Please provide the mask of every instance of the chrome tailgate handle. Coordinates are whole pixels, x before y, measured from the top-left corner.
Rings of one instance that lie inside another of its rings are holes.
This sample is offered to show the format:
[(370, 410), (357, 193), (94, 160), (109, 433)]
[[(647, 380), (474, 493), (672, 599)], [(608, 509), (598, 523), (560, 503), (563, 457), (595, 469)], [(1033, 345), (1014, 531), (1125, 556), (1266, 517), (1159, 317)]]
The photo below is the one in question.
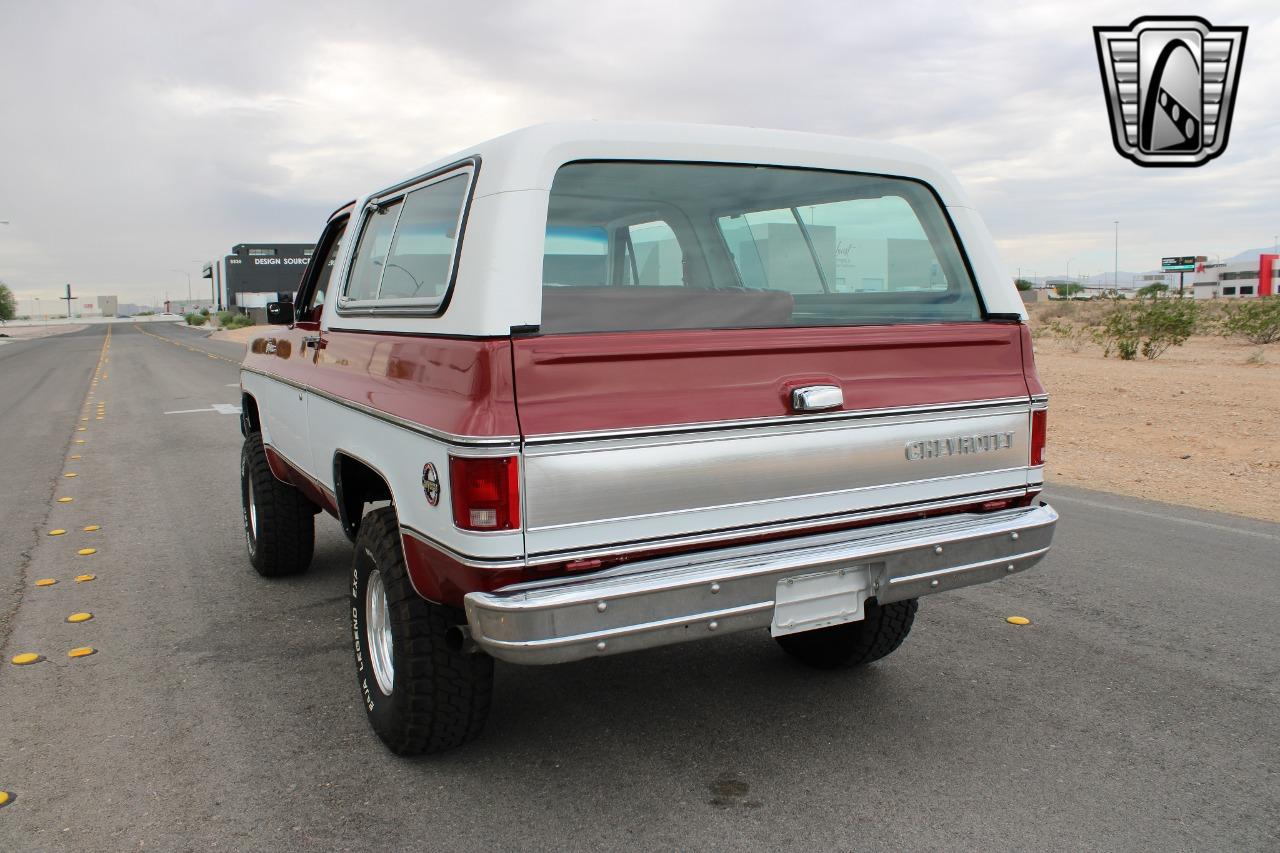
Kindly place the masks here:
[(793, 389), (791, 393), (791, 405), (793, 412), (810, 412), (823, 411), (842, 407), (844, 402), (842, 389), (836, 386), (828, 385), (814, 385)]

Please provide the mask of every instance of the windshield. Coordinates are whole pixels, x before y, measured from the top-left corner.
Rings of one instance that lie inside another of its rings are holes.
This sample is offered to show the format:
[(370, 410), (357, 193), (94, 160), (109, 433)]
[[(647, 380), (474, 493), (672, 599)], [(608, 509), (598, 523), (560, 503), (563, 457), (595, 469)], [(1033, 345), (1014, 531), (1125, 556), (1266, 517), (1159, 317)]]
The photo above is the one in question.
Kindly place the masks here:
[(875, 324), (981, 320), (982, 314), (975, 288), (939, 202), (925, 186), (912, 180), (838, 172), (777, 167), (616, 161), (571, 163), (559, 169), (551, 190), (544, 256), (542, 332), (562, 332), (660, 329)]

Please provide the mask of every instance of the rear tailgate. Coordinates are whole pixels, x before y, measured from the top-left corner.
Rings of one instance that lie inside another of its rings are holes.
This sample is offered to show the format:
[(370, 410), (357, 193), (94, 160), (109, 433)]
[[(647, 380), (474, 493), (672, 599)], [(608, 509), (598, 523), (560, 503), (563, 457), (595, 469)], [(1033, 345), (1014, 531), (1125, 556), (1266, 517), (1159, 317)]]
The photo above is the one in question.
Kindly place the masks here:
[[(1039, 469), (1030, 469), (1030, 404), (1019, 324), (989, 321), (885, 326), (694, 330), (515, 337), (513, 347), (517, 406), (524, 442), (524, 519), (529, 559), (534, 562), (790, 530), (799, 531), (877, 511), (888, 513), (1025, 495), (1030, 478), (1038, 489)], [(798, 414), (792, 411), (791, 390), (810, 385), (834, 385), (843, 391), (844, 406), (828, 412)]]

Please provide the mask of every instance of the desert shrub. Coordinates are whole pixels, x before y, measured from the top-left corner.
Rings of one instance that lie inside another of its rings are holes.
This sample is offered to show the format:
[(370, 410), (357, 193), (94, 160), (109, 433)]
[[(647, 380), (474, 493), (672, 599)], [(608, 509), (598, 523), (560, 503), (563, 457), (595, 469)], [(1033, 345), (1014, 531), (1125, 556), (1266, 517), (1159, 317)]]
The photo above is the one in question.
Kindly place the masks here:
[(1224, 335), (1243, 337), (1251, 343), (1262, 345), (1280, 341), (1280, 297), (1268, 297), (1233, 302), (1225, 307), (1220, 325), (1220, 329)]
[(1053, 339), (1065, 343), (1072, 353), (1079, 353), (1084, 345), (1092, 339), (1092, 329), (1084, 321), (1078, 324), (1055, 319), (1051, 321), (1044, 327)]
[(199, 313), (192, 312), (185, 315), (184, 318), (187, 324), (191, 326), (199, 326), (204, 324), (207, 318)]
[(226, 328), (233, 329), (246, 327), (254, 325), (253, 319), (248, 314), (237, 314), (226, 324)]
[(217, 313), (217, 321), (219, 325), (224, 327), (228, 326), (237, 315), (235, 312), (224, 310)]
[(1094, 334), (1095, 339), (1104, 349), (1104, 356), (1109, 356), (1114, 350), (1123, 360), (1133, 360), (1140, 351), (1148, 360), (1157, 358), (1173, 346), (1180, 346), (1195, 332), (1200, 315), (1200, 306), (1192, 298), (1154, 298), (1129, 303), (1115, 302)]

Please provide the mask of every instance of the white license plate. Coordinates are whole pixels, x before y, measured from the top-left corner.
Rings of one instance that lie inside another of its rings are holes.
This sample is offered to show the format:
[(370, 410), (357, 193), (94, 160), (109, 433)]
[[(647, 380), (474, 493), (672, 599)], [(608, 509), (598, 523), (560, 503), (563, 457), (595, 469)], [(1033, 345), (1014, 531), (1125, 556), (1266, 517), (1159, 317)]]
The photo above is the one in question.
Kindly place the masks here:
[(771, 632), (774, 637), (861, 620), (864, 616), (864, 604), (870, 592), (870, 572), (867, 566), (857, 566), (849, 568), (823, 571), (778, 580), (775, 596), (775, 605)]

